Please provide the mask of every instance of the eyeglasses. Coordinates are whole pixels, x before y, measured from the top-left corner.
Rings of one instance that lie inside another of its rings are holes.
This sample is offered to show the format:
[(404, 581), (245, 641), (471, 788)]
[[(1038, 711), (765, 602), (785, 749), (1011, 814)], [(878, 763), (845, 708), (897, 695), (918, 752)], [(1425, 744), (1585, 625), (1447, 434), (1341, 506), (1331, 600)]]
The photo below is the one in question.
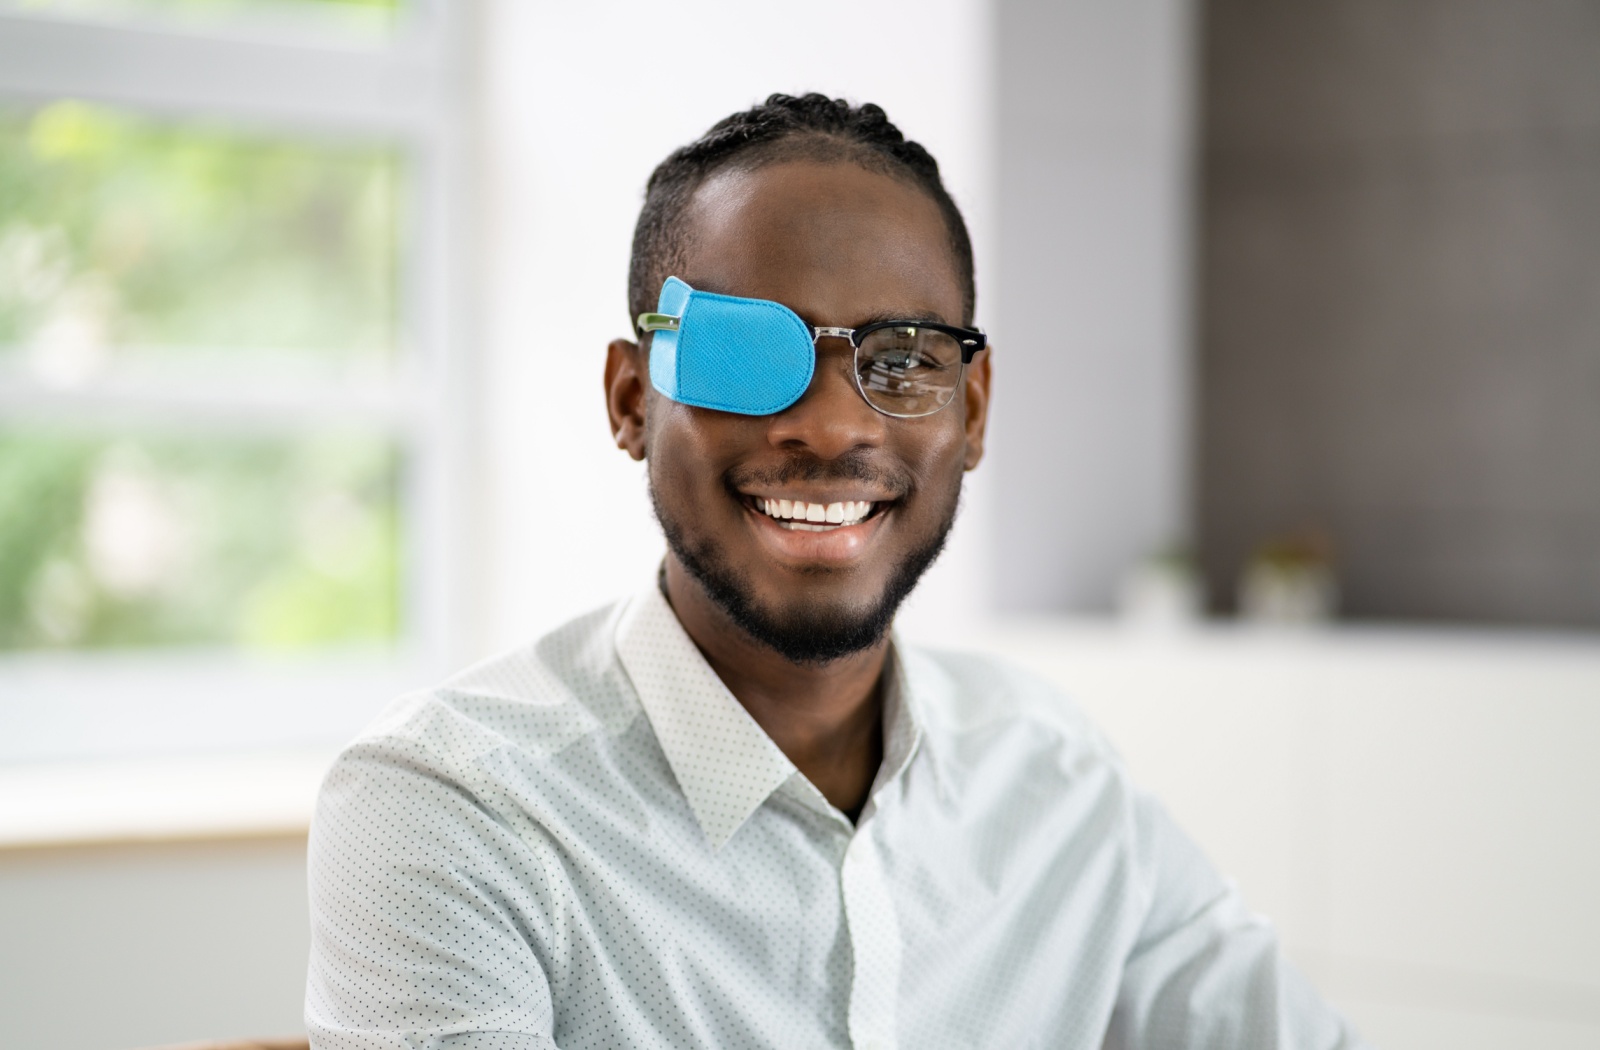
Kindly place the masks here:
[(790, 309), (776, 302), (699, 292), (673, 276), (664, 283), (657, 312), (641, 314), (636, 322), (640, 333), (653, 332), (650, 356), (651, 383), (664, 395), (682, 403), (749, 415), (773, 415), (798, 401), (810, 384), (815, 366), (817, 340), (838, 337), (850, 342), (854, 351), (853, 379), (860, 396), (876, 411), (899, 419), (932, 415), (952, 402), (971, 357), (988, 346), (982, 331), (920, 320), (882, 320), (856, 329), (808, 326)]

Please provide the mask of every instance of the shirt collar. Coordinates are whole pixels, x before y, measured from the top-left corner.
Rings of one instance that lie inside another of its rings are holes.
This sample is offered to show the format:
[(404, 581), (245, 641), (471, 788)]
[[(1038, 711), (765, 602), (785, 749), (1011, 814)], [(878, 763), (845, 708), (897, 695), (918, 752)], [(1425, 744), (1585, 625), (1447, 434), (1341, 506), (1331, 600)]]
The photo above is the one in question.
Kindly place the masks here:
[[(713, 849), (720, 849), (761, 804), (793, 777), (808, 788), (797, 769), (721, 681), (682, 626), (655, 580), (631, 600), (617, 625), (615, 646), (677, 781)], [(924, 733), (916, 697), (924, 684), (895, 631), (892, 640), (884, 687), (884, 756), (868, 796), (876, 802), (882, 790), (902, 776), (923, 745)], [(830, 808), (813, 787), (801, 793), (826, 809)]]
[(713, 849), (719, 849), (773, 792), (798, 771), (720, 680), (689, 637), (654, 581), (631, 601), (618, 623), (615, 646), (679, 785)]
[(901, 776), (921, 747), (924, 735), (916, 704), (916, 696), (903, 654), (905, 650), (899, 635), (896, 631), (892, 636), (888, 665), (884, 678), (883, 707), (884, 733), (884, 752), (881, 765), (868, 796), (875, 799), (883, 788)]

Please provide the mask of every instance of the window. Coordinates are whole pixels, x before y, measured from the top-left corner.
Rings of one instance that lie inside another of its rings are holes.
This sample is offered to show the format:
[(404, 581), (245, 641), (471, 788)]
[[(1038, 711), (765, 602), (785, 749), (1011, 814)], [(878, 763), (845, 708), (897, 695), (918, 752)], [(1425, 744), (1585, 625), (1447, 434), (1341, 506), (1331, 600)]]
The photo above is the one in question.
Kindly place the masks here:
[(452, 61), (458, 16), (423, 2), (335, 0), (37, 0), (0, 6), (0, 761), (78, 754), (331, 739), (346, 735), (397, 687), (445, 666), (462, 605), (449, 535), (459, 501), (460, 431), (445, 425), (461, 402), (461, 329), (451, 295), (460, 225), (455, 202), (464, 153)]

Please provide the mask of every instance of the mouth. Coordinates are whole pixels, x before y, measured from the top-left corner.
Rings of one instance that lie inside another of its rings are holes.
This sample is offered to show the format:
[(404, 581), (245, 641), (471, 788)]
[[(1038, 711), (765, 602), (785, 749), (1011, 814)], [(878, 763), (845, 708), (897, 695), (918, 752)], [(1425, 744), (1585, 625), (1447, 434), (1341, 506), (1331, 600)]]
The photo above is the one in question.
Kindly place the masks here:
[(745, 494), (742, 498), (747, 508), (770, 519), (781, 528), (797, 532), (829, 532), (861, 524), (880, 515), (892, 505), (892, 501), (845, 500), (824, 503), (780, 498), (771, 498)]

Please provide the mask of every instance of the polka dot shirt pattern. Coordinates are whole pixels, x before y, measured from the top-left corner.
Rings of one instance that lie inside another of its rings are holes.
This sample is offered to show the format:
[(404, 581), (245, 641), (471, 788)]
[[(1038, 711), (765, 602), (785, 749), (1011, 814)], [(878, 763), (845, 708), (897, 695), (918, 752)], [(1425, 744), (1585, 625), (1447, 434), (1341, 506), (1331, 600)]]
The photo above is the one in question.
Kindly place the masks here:
[(343, 752), (324, 782), (310, 841), (313, 940), (305, 1012), (313, 1046), (335, 1050), (436, 1047), (517, 1050), (629, 1047), (938, 1048), (1345, 1048), (1361, 1044), (1282, 959), (1270, 926), (1252, 914), (1154, 802), (1134, 789), (1101, 737), (1050, 687), (994, 660), (895, 647), (885, 692), (885, 758), (858, 823), (852, 825), (795, 768), (717, 679), (653, 584), (631, 600), (576, 620), (533, 645), (475, 666), (433, 690), (401, 698)]

